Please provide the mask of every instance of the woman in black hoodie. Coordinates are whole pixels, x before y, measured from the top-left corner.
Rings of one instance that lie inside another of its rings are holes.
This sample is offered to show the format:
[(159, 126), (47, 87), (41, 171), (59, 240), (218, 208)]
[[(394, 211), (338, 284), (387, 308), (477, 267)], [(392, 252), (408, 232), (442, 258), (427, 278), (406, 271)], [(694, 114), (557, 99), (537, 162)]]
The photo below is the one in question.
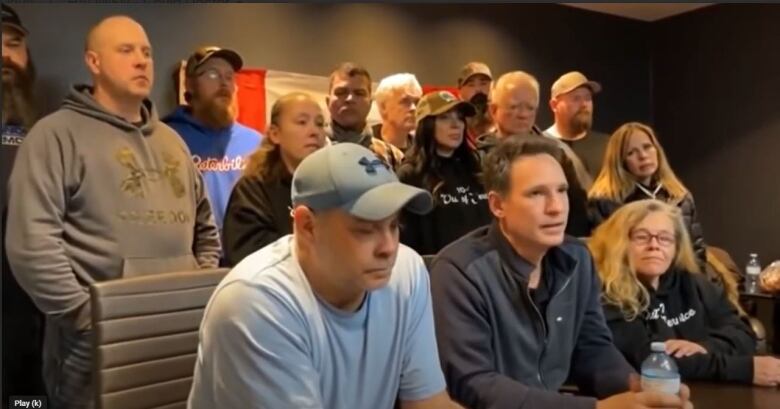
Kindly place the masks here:
[(650, 127), (634, 121), (620, 126), (611, 136), (608, 142), (602, 168), (588, 193), (589, 214), (595, 227), (606, 219), (623, 204), (644, 199), (657, 199), (680, 208), (693, 245), (700, 269), (704, 269), (706, 265), (706, 251), (701, 224), (698, 219), (692, 194), (677, 177), (671, 168), (661, 145)]
[(310, 95), (298, 91), (283, 96), (276, 101), (272, 107), (269, 127), (266, 135), (257, 151), (250, 156), (243, 175), (233, 189), (228, 203), (223, 228), (223, 244), (225, 263), (233, 267), (245, 257), (287, 234), (292, 233), (291, 206), (291, 181), (294, 170), (303, 159), (326, 144), (325, 122), (321, 107)]
[(780, 359), (755, 356), (755, 335), (720, 289), (711, 283), (699, 272), (688, 233), (678, 208), (657, 200), (641, 200), (623, 206), (598, 228), (588, 243), (603, 284), (602, 300), (608, 325), (613, 333), (613, 341), (631, 364), (639, 370), (642, 362), (650, 353), (650, 343), (665, 342), (667, 353), (676, 358), (682, 380), (708, 380), (737, 382), (775, 387), (780, 381)]
[(423, 255), (437, 254), (440, 249), (474, 229), (490, 223), (491, 217), (487, 203), (487, 196), (479, 179), (480, 167), (477, 155), (470, 148), (467, 143), (465, 118), (475, 114), (475, 108), (469, 103), (458, 99), (446, 90), (426, 94), (419, 102), (416, 114), (418, 124), (413, 144), (398, 171), (399, 181), (428, 190), (434, 196), (435, 208), (426, 216), (404, 214), (401, 241)]

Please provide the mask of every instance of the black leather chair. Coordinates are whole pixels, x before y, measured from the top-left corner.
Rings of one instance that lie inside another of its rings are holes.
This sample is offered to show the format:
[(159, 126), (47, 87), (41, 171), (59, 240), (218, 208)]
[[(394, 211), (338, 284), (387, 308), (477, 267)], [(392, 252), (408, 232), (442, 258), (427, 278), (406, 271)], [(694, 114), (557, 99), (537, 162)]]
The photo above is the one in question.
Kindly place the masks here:
[(191, 385), (198, 345), (198, 332), (204, 309), (215, 288), (229, 269), (212, 269), (186, 272), (154, 275), (96, 283), (90, 287), (92, 312), (93, 344), (93, 371), (97, 409), (185, 409)]

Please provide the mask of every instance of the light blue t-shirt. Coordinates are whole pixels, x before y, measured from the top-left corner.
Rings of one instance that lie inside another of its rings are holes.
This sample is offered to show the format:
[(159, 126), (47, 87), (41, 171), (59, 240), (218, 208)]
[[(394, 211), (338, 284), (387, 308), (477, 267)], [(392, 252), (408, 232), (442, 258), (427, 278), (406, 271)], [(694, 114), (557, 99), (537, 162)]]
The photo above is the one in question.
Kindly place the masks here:
[(428, 275), (421, 257), (408, 247), (401, 244), (390, 280), (385, 287), (370, 292), (357, 312), (351, 313), (335, 309), (314, 294), (295, 256), (292, 236), (285, 236), (274, 243), (250, 255), (235, 267), (218, 286), (206, 309), (200, 331), (200, 342), (193, 384), (188, 403), (189, 409), (310, 408), (340, 409), (345, 408), (392, 409), (397, 398), (407, 401), (424, 399), (444, 391), (445, 385), (439, 362), (434, 332)]

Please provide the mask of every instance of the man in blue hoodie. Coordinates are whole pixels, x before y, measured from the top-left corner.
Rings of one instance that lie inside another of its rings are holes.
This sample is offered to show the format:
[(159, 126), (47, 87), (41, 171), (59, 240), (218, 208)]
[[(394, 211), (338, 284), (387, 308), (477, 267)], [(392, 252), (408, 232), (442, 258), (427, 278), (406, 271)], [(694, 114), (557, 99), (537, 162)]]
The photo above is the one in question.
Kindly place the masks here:
[(258, 132), (236, 122), (236, 107), (234, 99), (236, 88), (235, 73), (241, 69), (243, 62), (239, 54), (232, 50), (215, 47), (202, 47), (190, 56), (186, 65), (185, 98), (188, 105), (179, 107), (163, 121), (179, 133), (191, 151), (193, 162), (203, 176), (217, 225), (221, 233), (225, 211), (233, 186), (240, 176), (247, 158), (259, 145), (262, 135)]

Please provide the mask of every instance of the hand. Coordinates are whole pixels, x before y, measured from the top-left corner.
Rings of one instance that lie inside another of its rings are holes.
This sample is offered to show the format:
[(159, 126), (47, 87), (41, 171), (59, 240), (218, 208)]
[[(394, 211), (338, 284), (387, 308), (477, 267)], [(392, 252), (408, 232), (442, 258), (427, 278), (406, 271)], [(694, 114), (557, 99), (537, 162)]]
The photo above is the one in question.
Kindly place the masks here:
[(680, 396), (655, 392), (625, 392), (597, 402), (596, 409), (679, 409), (693, 409), (693, 405), (689, 400), (689, 390), (685, 385), (681, 385)]
[(702, 354), (707, 354), (707, 350), (699, 344), (690, 341), (679, 339), (673, 339), (665, 342), (667, 354), (676, 358), (681, 358), (701, 353)]
[(772, 386), (776, 387), (780, 382), (780, 359), (769, 356), (757, 356), (753, 358), (754, 369), (753, 384), (760, 386)]
[(693, 405), (690, 401), (690, 389), (685, 385), (681, 383), (679, 395), (672, 395), (655, 392), (642, 392), (640, 379), (636, 374), (632, 374), (629, 378), (629, 383), (630, 391), (617, 395), (615, 395), (605, 400), (597, 402), (596, 409), (646, 409), (650, 408), (687, 409), (693, 409)]

